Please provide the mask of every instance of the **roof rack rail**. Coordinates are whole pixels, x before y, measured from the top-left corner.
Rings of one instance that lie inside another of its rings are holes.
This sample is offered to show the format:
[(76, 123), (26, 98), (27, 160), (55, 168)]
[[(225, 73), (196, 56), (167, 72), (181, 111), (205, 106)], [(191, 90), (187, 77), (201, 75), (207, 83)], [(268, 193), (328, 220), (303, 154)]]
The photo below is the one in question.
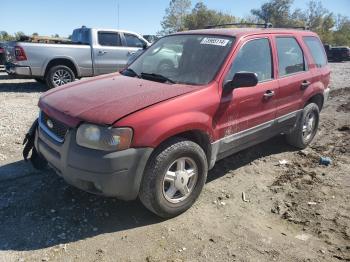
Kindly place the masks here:
[(218, 28), (218, 27), (233, 26), (253, 26), (259, 26), (265, 28), (271, 28), (273, 27), (272, 23), (225, 23), (227, 24), (210, 25), (206, 26), (205, 29)]
[(297, 29), (308, 30), (311, 28), (308, 26), (282, 26), (279, 28), (288, 28)]

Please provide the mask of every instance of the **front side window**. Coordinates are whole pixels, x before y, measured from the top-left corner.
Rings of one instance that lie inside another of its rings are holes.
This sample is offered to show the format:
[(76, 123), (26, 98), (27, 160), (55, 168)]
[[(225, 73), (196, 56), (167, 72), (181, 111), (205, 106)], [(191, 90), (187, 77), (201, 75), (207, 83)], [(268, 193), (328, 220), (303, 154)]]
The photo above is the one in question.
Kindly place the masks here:
[(252, 72), (257, 74), (259, 82), (269, 80), (273, 78), (272, 67), (272, 60), (270, 44), (268, 39), (264, 38), (252, 40), (243, 45), (243, 46), (239, 51), (232, 64), (228, 74), (225, 78), (225, 82), (233, 79), (235, 73), (244, 71), (245, 72)]
[(144, 44), (137, 36), (129, 34), (126, 34), (124, 33), (125, 38), (127, 46), (130, 47), (135, 47), (142, 48)]
[(138, 76), (151, 81), (171, 82), (187, 84), (200, 85), (207, 84), (213, 80), (227, 57), (236, 38), (228, 36), (206, 35), (183, 35), (174, 35), (163, 37), (151, 46), (130, 65), (124, 72), (125, 75), (132, 76)]
[(306, 36), (308, 37), (303, 37), (303, 39), (309, 50), (317, 67), (322, 67), (327, 64), (327, 58), (325, 53), (324, 48), (318, 38), (310, 36)]
[(299, 72), (306, 71), (304, 57), (302, 50), (295, 38), (291, 37), (277, 37), (276, 40), (278, 56), (279, 66), (279, 75), (284, 76), (295, 73)]
[(100, 45), (105, 46), (121, 46), (121, 42), (119, 34), (114, 32), (98, 32), (98, 41)]

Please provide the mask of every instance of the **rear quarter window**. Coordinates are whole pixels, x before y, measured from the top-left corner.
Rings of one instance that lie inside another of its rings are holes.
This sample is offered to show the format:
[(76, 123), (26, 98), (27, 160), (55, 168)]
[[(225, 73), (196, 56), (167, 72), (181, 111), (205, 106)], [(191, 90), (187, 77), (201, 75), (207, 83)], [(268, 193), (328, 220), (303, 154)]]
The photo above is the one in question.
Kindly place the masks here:
[(317, 37), (309, 36), (305, 37), (303, 37), (303, 40), (308, 48), (309, 52), (310, 52), (317, 67), (322, 67), (326, 65), (327, 64), (327, 60), (324, 49), (320, 41)]

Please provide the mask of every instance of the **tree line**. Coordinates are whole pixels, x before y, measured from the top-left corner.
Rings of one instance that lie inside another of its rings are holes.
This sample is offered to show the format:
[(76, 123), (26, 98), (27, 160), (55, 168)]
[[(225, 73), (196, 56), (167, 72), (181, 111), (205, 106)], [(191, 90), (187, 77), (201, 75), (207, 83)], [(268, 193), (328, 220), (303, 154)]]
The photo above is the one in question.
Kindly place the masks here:
[[(227, 13), (208, 8), (201, 0), (192, 7), (192, 0), (171, 0), (161, 23), (162, 30), (158, 34), (165, 35), (184, 30), (202, 29), (209, 25), (214, 25), (230, 23), (272, 23), (274, 27), (307, 26), (313, 31), (316, 32), (324, 43), (335, 45), (345, 45), (350, 46), (350, 18), (339, 14), (335, 14), (326, 9), (319, 0), (310, 0), (307, 5), (307, 8), (303, 10), (299, 8), (295, 9), (292, 8), (294, 0), (270, 0), (259, 7), (251, 10), (251, 14), (244, 17), (237, 17)], [(25, 34), (20, 31), (12, 35), (4, 31), (0, 31), (0, 41), (6, 41), (17, 40)], [(32, 36), (37, 36), (39, 33), (33, 33)], [(51, 37), (60, 37), (56, 34)]]
[(165, 15), (161, 23), (162, 30), (158, 33), (164, 35), (185, 30), (202, 29), (209, 25), (214, 25), (230, 23), (272, 23), (274, 27), (301, 27), (306, 26), (311, 30), (317, 33), (323, 42), (334, 45), (350, 45), (350, 21), (349, 17), (338, 14), (334, 14), (324, 7), (320, 1), (314, 0), (309, 1), (306, 9), (293, 9), (292, 6), (295, 0), (270, 0), (259, 7), (250, 11), (250, 15), (243, 17), (237, 17), (227, 13), (208, 8), (203, 2), (197, 2), (191, 10), (192, 3), (191, 0), (171, 0), (168, 7), (165, 11)]
[[(0, 41), (13, 41), (18, 40), (22, 37), (26, 35), (21, 31), (16, 32), (12, 35), (5, 31), (0, 31)], [(53, 34), (55, 35), (51, 35), (51, 37), (55, 38), (59, 38), (60, 36), (57, 34)], [(36, 32), (35, 32), (30, 36), (34, 37), (40, 35)]]

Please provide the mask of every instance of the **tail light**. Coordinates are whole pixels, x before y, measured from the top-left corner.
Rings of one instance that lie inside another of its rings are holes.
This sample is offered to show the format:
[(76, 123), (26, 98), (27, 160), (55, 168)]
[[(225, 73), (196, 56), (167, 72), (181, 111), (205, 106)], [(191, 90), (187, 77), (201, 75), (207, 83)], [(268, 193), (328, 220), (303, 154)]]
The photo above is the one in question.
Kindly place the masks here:
[(27, 58), (23, 48), (20, 46), (15, 46), (15, 56), (17, 61), (23, 61), (27, 60)]

